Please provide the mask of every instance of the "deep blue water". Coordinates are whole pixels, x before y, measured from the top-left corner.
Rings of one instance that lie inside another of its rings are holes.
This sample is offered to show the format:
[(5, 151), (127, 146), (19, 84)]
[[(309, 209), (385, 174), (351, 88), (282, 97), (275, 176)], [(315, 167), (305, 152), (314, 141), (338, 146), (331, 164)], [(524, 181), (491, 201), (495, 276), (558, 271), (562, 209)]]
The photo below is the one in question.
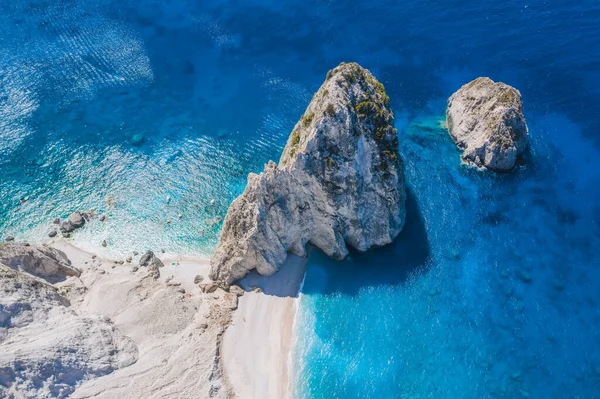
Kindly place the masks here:
[[(410, 190), (407, 226), (395, 244), (338, 263), (312, 253), (297, 317), (293, 362), (295, 395), (300, 398), (600, 398), (600, 24), (600, 3), (591, 0), (542, 2), (316, 1), (291, 2), (257, 1), (14, 0), (0, 2), (0, 234), (44, 242), (52, 219), (79, 209), (95, 209), (110, 214), (107, 223), (91, 223), (73, 237), (79, 245), (112, 258), (151, 246), (171, 253), (209, 255), (215, 247), (220, 227), (204, 221), (224, 214), (230, 202), (244, 189), (248, 172), (258, 172), (269, 159), (277, 160), (287, 137), (329, 69), (343, 61), (357, 61), (372, 71), (385, 85), (392, 100)], [(523, 95), (531, 142), (526, 166), (511, 174), (497, 175), (461, 166), (458, 152), (441, 125), (448, 95), (476, 76), (487, 76), (516, 86)], [(132, 146), (132, 137), (143, 133), (143, 146)]]

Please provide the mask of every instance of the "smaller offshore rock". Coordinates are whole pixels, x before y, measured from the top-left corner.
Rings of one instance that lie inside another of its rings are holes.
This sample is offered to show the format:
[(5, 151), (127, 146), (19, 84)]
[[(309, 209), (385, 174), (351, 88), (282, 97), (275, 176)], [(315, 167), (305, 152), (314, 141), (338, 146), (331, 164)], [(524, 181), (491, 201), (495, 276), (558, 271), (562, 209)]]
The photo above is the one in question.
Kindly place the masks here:
[(501, 82), (495, 82), (483, 76), (463, 86), (449, 98), (446, 114), (446, 119), (450, 136), (462, 151), (462, 159), (467, 163), (497, 171), (507, 171), (513, 169), (518, 159), (526, 149), (528, 137), (528, 130), (523, 111), (522, 101), (520, 92), (514, 88)]

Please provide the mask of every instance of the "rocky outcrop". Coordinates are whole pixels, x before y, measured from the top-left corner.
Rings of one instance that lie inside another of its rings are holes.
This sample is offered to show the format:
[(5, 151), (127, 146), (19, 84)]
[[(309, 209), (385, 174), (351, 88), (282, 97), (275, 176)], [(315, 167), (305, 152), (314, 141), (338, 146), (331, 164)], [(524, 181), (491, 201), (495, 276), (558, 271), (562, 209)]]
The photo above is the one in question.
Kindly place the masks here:
[[(0, 307), (0, 397), (47, 398), (63, 398), (69, 396), (81, 381), (110, 373), (115, 370), (133, 364), (138, 358), (137, 346), (125, 336), (105, 317), (80, 315), (71, 308), (69, 301), (58, 293), (56, 288), (43, 279), (34, 276), (23, 270), (59, 278), (62, 273), (70, 273), (60, 259), (54, 259), (54, 251), (42, 248), (19, 249), (5, 245), (0, 250), (0, 264)], [(15, 262), (15, 259), (26, 267), (7, 266), (4, 261)]]
[(519, 156), (525, 151), (528, 137), (528, 130), (522, 108), (522, 102), (520, 92), (512, 87), (500, 82), (496, 83), (488, 78), (478, 78), (462, 87), (450, 97), (446, 114), (448, 128), (450, 135), (459, 148), (463, 150), (462, 158), (465, 162), (493, 170), (502, 171), (512, 170)]
[(160, 259), (150, 250), (149, 250), (143, 255), (142, 255), (139, 261), (139, 265), (143, 267), (156, 268), (164, 267), (164, 265)]
[(66, 255), (61, 251), (53, 248), (49, 248), (41, 246), (31, 246), (21, 243), (12, 243), (0, 243), (0, 262), (16, 270), (28, 273), (32, 275), (37, 276), (52, 282), (63, 280), (67, 276), (78, 276), (82, 273), (75, 268), (70, 266)]
[(291, 133), (278, 165), (270, 161), (260, 175), (250, 174), (245, 192), (233, 202), (224, 221), (219, 243), (211, 260), (211, 279), (227, 285), (245, 276), (248, 271), (255, 269), (262, 275), (271, 275), (281, 267), (289, 253), (305, 257), (307, 244), (312, 244), (337, 260), (347, 257), (349, 246), (361, 251), (390, 243), (402, 229), (405, 217), (405, 188), (403, 163), (398, 153), (398, 140), (388, 97), (382, 84), (368, 71), (354, 63), (342, 64), (327, 74), (326, 80), (313, 98), (306, 111)]

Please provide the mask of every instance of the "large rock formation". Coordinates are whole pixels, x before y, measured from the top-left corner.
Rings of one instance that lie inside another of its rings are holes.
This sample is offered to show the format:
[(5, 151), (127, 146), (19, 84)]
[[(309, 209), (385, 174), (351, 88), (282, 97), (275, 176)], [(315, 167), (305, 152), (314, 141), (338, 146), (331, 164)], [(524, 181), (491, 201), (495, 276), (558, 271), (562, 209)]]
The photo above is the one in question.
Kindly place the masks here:
[(270, 161), (260, 175), (250, 174), (245, 192), (232, 203), (225, 219), (219, 243), (211, 261), (211, 278), (227, 285), (245, 276), (248, 271), (255, 269), (262, 275), (271, 275), (281, 267), (289, 252), (299, 256), (306, 256), (306, 245), (310, 243), (336, 259), (343, 259), (348, 255), (348, 245), (360, 251), (390, 243), (402, 229), (405, 217), (405, 188), (403, 163), (399, 156), (397, 132), (393, 125), (393, 116), (384, 87), (372, 74), (355, 63), (342, 64), (328, 73), (326, 80), (313, 98), (306, 111), (291, 133), (278, 165)]
[(70, 266), (67, 257), (63, 252), (53, 248), (49, 248), (41, 246), (30, 246), (19, 243), (0, 243), (0, 262), (16, 270), (28, 273), (45, 279), (52, 282), (63, 280), (68, 276), (78, 276), (82, 273), (75, 268)]
[[(18, 243), (0, 246), (0, 338), (0, 397), (13, 398), (63, 398), (69, 396), (81, 381), (106, 374), (135, 362), (138, 357), (137, 346), (125, 336), (104, 316), (81, 316), (71, 308), (69, 301), (58, 293), (56, 288), (44, 280), (30, 273), (58, 280), (64, 279), (65, 273), (72, 275), (60, 260), (52, 260), (53, 251), (41, 247), (33, 248)], [(23, 265), (15, 268), (3, 263), (6, 259), (13, 262), (16, 258)]]
[(522, 101), (519, 91), (510, 86), (503, 83), (496, 83), (488, 78), (478, 78), (462, 87), (450, 97), (446, 114), (448, 128), (451, 137), (463, 151), (462, 157), (465, 162), (493, 170), (503, 171), (510, 170), (514, 167), (518, 157), (523, 153), (526, 147), (528, 135), (528, 130), (522, 108)]

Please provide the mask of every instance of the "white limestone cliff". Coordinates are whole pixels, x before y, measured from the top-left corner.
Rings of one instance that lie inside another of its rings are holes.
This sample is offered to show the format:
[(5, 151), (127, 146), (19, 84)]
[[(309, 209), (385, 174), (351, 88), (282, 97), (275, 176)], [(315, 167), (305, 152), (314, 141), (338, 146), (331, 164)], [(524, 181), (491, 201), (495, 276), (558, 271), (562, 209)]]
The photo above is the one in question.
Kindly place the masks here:
[(459, 148), (463, 150), (462, 158), (465, 162), (496, 171), (507, 171), (512, 169), (515, 165), (519, 156), (525, 151), (528, 137), (528, 130), (523, 112), (520, 92), (512, 87), (501, 82), (497, 83), (488, 78), (478, 78), (463, 86), (449, 98), (446, 116), (449, 133)]
[(224, 222), (219, 243), (211, 260), (211, 279), (228, 285), (243, 277), (254, 268), (262, 275), (271, 275), (279, 269), (289, 253), (305, 257), (307, 244), (311, 244), (338, 260), (348, 256), (348, 246), (361, 251), (391, 243), (402, 229), (405, 217), (405, 191), (404, 166), (398, 152), (398, 139), (388, 98), (383, 86), (372, 74), (355, 63), (342, 63), (327, 74), (327, 78), (313, 98), (306, 111), (291, 133), (278, 165), (270, 161), (260, 175), (250, 174), (245, 192), (231, 204)]

